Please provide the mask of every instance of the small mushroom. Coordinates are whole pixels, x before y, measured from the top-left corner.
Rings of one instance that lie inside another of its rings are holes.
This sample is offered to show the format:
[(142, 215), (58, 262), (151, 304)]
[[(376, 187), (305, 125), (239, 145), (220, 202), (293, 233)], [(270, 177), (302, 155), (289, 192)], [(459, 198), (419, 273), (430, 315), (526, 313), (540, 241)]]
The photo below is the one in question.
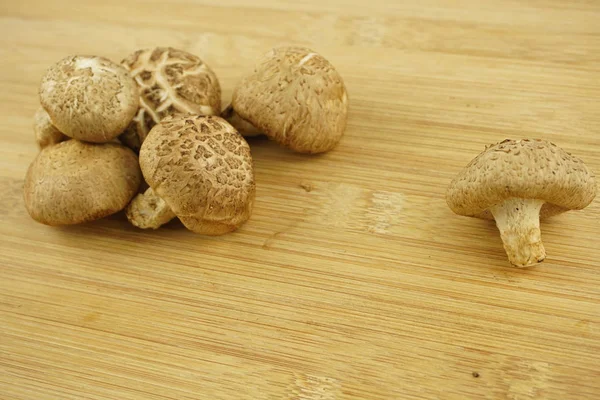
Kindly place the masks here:
[(159, 47), (152, 49), (146, 49), (137, 51), (122, 61), (122, 65), (127, 69), (139, 87), (140, 97), (140, 105), (136, 115), (127, 129), (120, 137), (123, 143), (137, 152), (152, 127), (166, 116), (181, 113), (185, 114), (218, 115), (221, 107), (221, 91), (219, 82), (214, 72), (198, 57), (187, 52), (172, 48)]
[(195, 232), (208, 235), (218, 235), (233, 231), (250, 218), (255, 196), (255, 187), (252, 160), (249, 146), (240, 134), (222, 118), (214, 116), (178, 115), (166, 117), (151, 129), (140, 150), (140, 164), (143, 175), (150, 188), (133, 200), (127, 210), (127, 216), (132, 224), (141, 228), (157, 228), (177, 216), (187, 228)]
[(61, 133), (52, 123), (49, 116), (45, 110), (41, 106), (36, 112), (34, 116), (34, 123), (33, 127), (36, 141), (40, 150), (48, 146), (53, 145), (71, 138)]
[(93, 56), (72, 56), (63, 59), (48, 69), (42, 80), (39, 93), (41, 104), (48, 114), (53, 124), (59, 131), (72, 138), (85, 141), (100, 143), (108, 142), (117, 137), (130, 123), (138, 109), (139, 99), (137, 87), (125, 68), (105, 58)]
[[(348, 107), (347, 91), (342, 78), (330, 62), (312, 50), (300, 47), (279, 47), (273, 49), (261, 58), (252, 73), (242, 79), (234, 90), (232, 101), (233, 111), (232, 116), (256, 127), (255, 131), (262, 132), (271, 139), (288, 148), (301, 153), (317, 153), (329, 151), (335, 147), (343, 136), (346, 126)], [(242, 127), (235, 119), (229, 119), (236, 125)]]
[(544, 261), (546, 254), (542, 241), (539, 224), (540, 219), (571, 210), (583, 209), (592, 202), (596, 194), (595, 177), (581, 160), (573, 156), (548, 141), (522, 139), (524, 140), (507, 140), (488, 147), (466, 166), (451, 183), (447, 191), (446, 199), (449, 206), (456, 214), (495, 220), (510, 262), (517, 267), (528, 267)]
[(69, 140), (42, 149), (27, 171), (24, 186), (24, 198), (26, 209), (34, 220), (49, 225), (64, 225), (81, 223), (98, 219), (115, 213), (125, 208), (137, 191), (141, 181), (141, 173), (136, 155), (129, 149), (119, 144), (110, 143), (102, 144), (94, 144), (73, 140)]

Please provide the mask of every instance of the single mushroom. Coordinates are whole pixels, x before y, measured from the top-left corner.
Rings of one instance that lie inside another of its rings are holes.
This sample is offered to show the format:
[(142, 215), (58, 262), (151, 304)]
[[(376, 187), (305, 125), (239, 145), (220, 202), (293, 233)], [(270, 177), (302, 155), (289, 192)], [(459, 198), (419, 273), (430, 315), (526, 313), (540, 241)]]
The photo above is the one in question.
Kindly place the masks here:
[(24, 186), (24, 198), (26, 209), (34, 220), (49, 225), (64, 225), (81, 223), (98, 219), (115, 213), (125, 208), (137, 191), (141, 181), (141, 173), (136, 155), (129, 149), (119, 144), (110, 143), (102, 144), (94, 144), (73, 140), (68, 140), (41, 150), (27, 171)]
[(36, 112), (34, 116), (34, 122), (33, 126), (36, 142), (39, 148), (42, 149), (48, 146), (56, 144), (71, 138), (62, 133), (52, 124), (49, 115), (41, 106)]
[(252, 73), (244, 77), (234, 90), (232, 101), (233, 112), (230, 113), (230, 121), (242, 129), (249, 124), (255, 127), (254, 132), (262, 132), (271, 139), (288, 148), (301, 153), (317, 153), (329, 151), (338, 144), (344, 133), (346, 126), (348, 107), (348, 95), (342, 78), (330, 62), (312, 50), (300, 47), (279, 47), (271, 50), (260, 59)]
[(177, 216), (187, 228), (195, 232), (208, 235), (218, 235), (233, 231), (250, 218), (255, 196), (255, 186), (252, 160), (249, 146), (240, 134), (222, 118), (215, 116), (177, 115), (167, 117), (153, 127), (143, 143), (140, 152), (140, 164), (143, 175), (150, 188), (135, 198), (127, 209), (127, 216), (132, 224), (141, 228), (157, 228)]
[(41, 104), (48, 114), (53, 124), (59, 131), (72, 138), (85, 141), (99, 143), (108, 142), (117, 137), (130, 123), (138, 109), (139, 99), (137, 86), (125, 68), (105, 58), (93, 56), (72, 56), (63, 59), (49, 68), (42, 79), (39, 92)]
[(166, 116), (181, 113), (185, 114), (218, 115), (221, 108), (221, 91), (219, 82), (216, 75), (209, 66), (196, 56), (187, 52), (172, 48), (159, 47), (152, 49), (147, 49), (136, 51), (122, 61), (122, 65), (127, 69), (139, 87), (140, 105), (136, 115), (126, 130), (120, 137), (122, 142), (137, 152), (152, 127)]
[(506, 140), (490, 146), (467, 165), (451, 183), (447, 191), (446, 199), (449, 206), (456, 214), (495, 220), (510, 262), (517, 267), (528, 267), (543, 261), (546, 255), (542, 242), (539, 223), (540, 219), (571, 210), (582, 209), (591, 203), (596, 194), (596, 184), (594, 175), (581, 160), (575, 157), (548, 141), (522, 139), (524, 140)]

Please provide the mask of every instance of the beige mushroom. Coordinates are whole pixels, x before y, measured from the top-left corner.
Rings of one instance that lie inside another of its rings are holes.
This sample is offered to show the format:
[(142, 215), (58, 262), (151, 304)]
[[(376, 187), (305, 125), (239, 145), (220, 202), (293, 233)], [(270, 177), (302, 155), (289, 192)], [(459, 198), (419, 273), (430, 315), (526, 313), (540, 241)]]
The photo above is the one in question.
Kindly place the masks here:
[(488, 147), (470, 163), (451, 183), (446, 194), (446, 199), (449, 206), (456, 214), (495, 220), (510, 262), (516, 267), (527, 267), (543, 261), (546, 255), (542, 242), (539, 223), (540, 219), (571, 210), (582, 209), (591, 203), (596, 194), (595, 177), (581, 160), (571, 155), (548, 141), (522, 139), (524, 140), (507, 140)]
[(219, 82), (214, 72), (200, 58), (187, 52), (172, 48), (159, 47), (137, 51), (122, 61), (122, 65), (128, 70), (139, 87), (140, 95), (140, 106), (134, 119), (127, 129), (120, 137), (122, 142), (137, 152), (151, 128), (166, 116), (181, 113), (188, 113), (206, 115), (218, 115), (221, 108), (221, 91)]
[(117, 137), (130, 123), (138, 109), (139, 99), (137, 86), (125, 68), (102, 57), (88, 56), (71, 56), (60, 61), (48, 69), (42, 80), (39, 93), (41, 104), (48, 114), (53, 124), (59, 131), (72, 138), (85, 141), (100, 143), (108, 142)]
[(150, 188), (135, 198), (127, 209), (127, 216), (132, 224), (141, 228), (157, 228), (177, 216), (187, 228), (195, 232), (208, 235), (218, 235), (233, 231), (250, 218), (255, 196), (255, 186), (252, 160), (249, 146), (240, 134), (222, 118), (214, 116), (178, 115), (166, 117), (151, 129), (140, 150), (140, 163), (143, 175)]
[(48, 146), (53, 145), (66, 140), (70, 138), (63, 134), (52, 124), (49, 115), (41, 106), (36, 112), (34, 116), (34, 122), (33, 126), (36, 142), (41, 150), (42, 149)]
[(124, 209), (137, 191), (141, 181), (141, 173), (136, 155), (129, 149), (119, 144), (110, 143), (104, 144), (93, 144), (71, 139), (58, 144), (44, 148), (40, 152), (27, 171), (24, 186), (24, 197), (26, 209), (34, 220), (49, 225), (64, 225), (81, 223), (102, 218)]
[[(298, 152), (307, 153), (318, 153), (328, 151), (334, 148), (343, 136), (346, 126), (348, 107), (348, 98), (346, 88), (341, 77), (330, 62), (312, 50), (299, 47), (280, 47), (271, 50), (260, 59), (252, 73), (242, 79), (234, 90), (232, 104), (234, 112), (232, 116), (254, 126), (256, 130), (265, 134), (271, 139), (286, 147)], [(230, 119), (236, 125), (242, 127), (235, 119)]]

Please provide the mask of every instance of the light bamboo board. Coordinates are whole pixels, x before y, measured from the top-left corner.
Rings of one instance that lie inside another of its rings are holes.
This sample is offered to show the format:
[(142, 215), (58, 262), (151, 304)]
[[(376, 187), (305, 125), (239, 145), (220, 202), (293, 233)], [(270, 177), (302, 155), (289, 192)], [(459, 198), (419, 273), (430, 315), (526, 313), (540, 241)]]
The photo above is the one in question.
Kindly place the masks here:
[[(422, 0), (418, 1), (266, 0), (91, 1), (1, 1), (0, 12), (0, 400), (96, 399), (296, 399), (300, 400), (381, 399), (600, 399), (600, 198), (583, 211), (564, 214), (541, 224), (548, 259), (535, 269), (519, 270), (509, 267), (494, 223), (454, 215), (445, 204), (444, 192), (452, 177), (488, 144), (507, 138), (537, 137), (551, 140), (579, 157), (600, 175), (600, 3), (595, 0)], [(120, 215), (82, 226), (51, 228), (32, 222), (23, 206), (21, 188), (27, 166), (37, 153), (30, 122), (38, 105), (37, 87), (45, 68), (66, 55), (77, 53), (104, 55), (117, 61), (138, 48), (168, 44), (200, 55), (218, 73), (226, 102), (237, 80), (269, 47), (287, 43), (306, 45), (324, 54), (338, 69), (347, 83), (351, 104), (347, 134), (336, 150), (316, 158), (292, 154), (265, 140), (251, 140), (258, 188), (254, 217), (237, 233), (215, 239), (194, 235), (175, 223), (153, 233), (135, 229)]]

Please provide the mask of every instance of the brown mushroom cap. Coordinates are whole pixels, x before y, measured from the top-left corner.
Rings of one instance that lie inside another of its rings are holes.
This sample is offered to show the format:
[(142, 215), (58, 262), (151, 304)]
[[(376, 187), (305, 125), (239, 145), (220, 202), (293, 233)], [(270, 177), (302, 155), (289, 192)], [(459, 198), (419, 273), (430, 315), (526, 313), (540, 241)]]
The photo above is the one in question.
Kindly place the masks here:
[(281, 47), (273, 49), (262, 57), (251, 74), (242, 79), (234, 90), (232, 104), (235, 111), (241, 118), (249, 122), (270, 138), (284, 146), (298, 152), (309, 153), (327, 152), (337, 145), (344, 133), (346, 125), (348, 108), (348, 96), (343, 80), (332, 64), (320, 55), (309, 49), (298, 47)]
[(54, 125), (64, 134), (75, 139), (99, 143), (107, 142), (115, 138), (128, 126), (138, 109), (139, 99), (137, 87), (125, 68), (105, 58), (92, 56), (71, 56), (60, 61), (49, 68), (43, 78), (39, 93), (42, 106), (48, 113)]
[(488, 209), (510, 198), (538, 199), (545, 201), (540, 213), (540, 217), (548, 217), (572, 209), (582, 209), (591, 203), (596, 194), (596, 185), (594, 175), (579, 158), (575, 157), (548, 141), (522, 139), (524, 140), (505, 140), (489, 147), (468, 164), (451, 183), (446, 196), (449, 207), (457, 214), (489, 219), (493, 218)]
[(152, 129), (143, 144), (140, 153), (140, 165), (146, 181), (159, 197), (166, 201), (172, 210), (188, 229), (205, 234), (222, 234), (234, 230), (250, 217), (255, 197), (255, 187), (252, 160), (249, 146), (240, 134), (222, 118), (215, 116), (202, 116), (181, 115), (166, 117)]
[(140, 95), (140, 106), (134, 119), (120, 138), (124, 143), (135, 151), (139, 151), (140, 147), (151, 128), (166, 116), (181, 113), (187, 113), (207, 115), (218, 115), (221, 108), (221, 91), (219, 82), (216, 75), (201, 59), (194, 55), (184, 51), (171, 48), (158, 47), (153, 49), (146, 49), (137, 51), (122, 61), (122, 65), (127, 69), (139, 87)]
[(122, 210), (136, 193), (141, 181), (141, 173), (136, 155), (129, 149), (119, 144), (92, 144), (71, 139), (42, 150), (30, 166), (25, 179), (24, 190), (25, 205), (33, 220), (49, 225), (57, 225), (76, 224), (99, 219)]
[(70, 139), (69, 137), (63, 134), (52, 124), (49, 115), (41, 106), (36, 112), (34, 116), (34, 122), (33, 126), (36, 142), (41, 150), (42, 149), (48, 146)]

